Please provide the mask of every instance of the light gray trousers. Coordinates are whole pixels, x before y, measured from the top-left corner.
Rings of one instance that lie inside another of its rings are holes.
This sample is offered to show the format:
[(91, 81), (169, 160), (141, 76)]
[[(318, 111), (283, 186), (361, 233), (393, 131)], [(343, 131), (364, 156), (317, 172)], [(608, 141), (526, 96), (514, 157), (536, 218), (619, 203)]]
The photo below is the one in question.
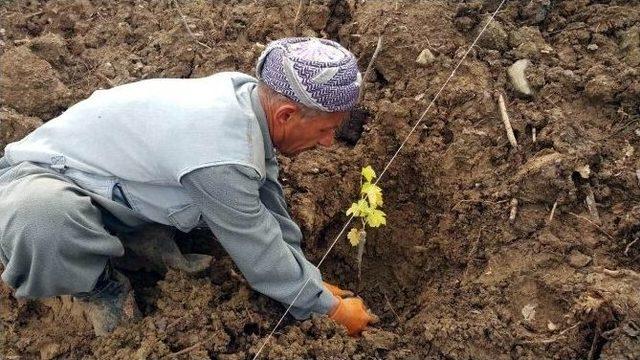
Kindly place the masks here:
[(4, 266), (1, 279), (16, 290), (15, 297), (37, 298), (85, 292), (92, 290), (108, 259), (124, 255), (124, 248), (120, 240), (105, 230), (102, 211), (106, 211), (128, 226), (137, 226), (144, 223), (129, 208), (109, 199), (83, 190), (61, 174), (50, 168), (25, 162), (9, 168), (0, 169), (0, 261)]

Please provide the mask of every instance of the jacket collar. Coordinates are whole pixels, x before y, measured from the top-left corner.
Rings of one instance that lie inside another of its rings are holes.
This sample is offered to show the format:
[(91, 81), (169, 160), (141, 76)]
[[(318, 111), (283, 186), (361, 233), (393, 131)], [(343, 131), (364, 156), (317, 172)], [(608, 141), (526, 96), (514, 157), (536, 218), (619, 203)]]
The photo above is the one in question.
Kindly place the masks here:
[(266, 115), (262, 107), (259, 97), (258, 90), (258, 86), (255, 86), (251, 92), (251, 101), (254, 114), (255, 114), (259, 124), (263, 138), (265, 154), (265, 158), (270, 159), (274, 157), (275, 153), (269, 131), (267, 121)]

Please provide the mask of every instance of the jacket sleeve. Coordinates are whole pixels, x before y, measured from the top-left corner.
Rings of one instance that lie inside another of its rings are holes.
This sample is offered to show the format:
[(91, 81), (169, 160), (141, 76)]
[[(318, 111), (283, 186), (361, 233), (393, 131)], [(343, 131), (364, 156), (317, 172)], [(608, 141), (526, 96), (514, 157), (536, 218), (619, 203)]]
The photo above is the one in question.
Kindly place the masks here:
[(295, 248), (301, 251), (302, 232), (297, 224), (290, 217), (284, 196), (282, 187), (278, 181), (278, 167), (275, 158), (266, 161), (267, 173), (266, 178), (259, 191), (261, 200), (279, 223), (283, 236), (283, 240)]
[[(215, 236), (232, 258), (253, 289), (285, 304), (290, 304), (308, 279), (309, 281), (291, 309), (292, 315), (298, 319), (308, 318), (311, 313), (328, 313), (338, 301), (324, 288), (319, 270), (306, 259), (299, 246), (299, 237), (291, 237), (289, 241), (285, 241), (278, 217), (283, 216), (271, 212), (261, 200), (261, 183), (258, 173), (249, 167), (234, 165), (220, 165), (195, 170), (183, 176), (180, 183), (200, 207), (205, 220)], [(296, 232), (287, 227), (284, 232)]]

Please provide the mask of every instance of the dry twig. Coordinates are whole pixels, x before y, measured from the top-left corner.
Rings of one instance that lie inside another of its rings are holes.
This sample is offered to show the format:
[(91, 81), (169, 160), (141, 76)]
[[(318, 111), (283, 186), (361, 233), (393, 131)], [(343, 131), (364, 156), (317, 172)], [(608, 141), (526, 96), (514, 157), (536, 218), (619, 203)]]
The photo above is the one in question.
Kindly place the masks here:
[(570, 214), (575, 217), (583, 220), (586, 221), (591, 224), (603, 234), (609, 238), (611, 240), (615, 239), (613, 237), (613, 236), (606, 232), (602, 227), (595, 223), (591, 220), (583, 216), (576, 214), (572, 212), (567, 212)]
[(212, 336), (204, 340), (197, 342), (191, 346), (174, 353), (169, 354), (163, 357), (162, 359), (171, 359), (190, 352), (196, 349), (201, 345), (206, 342), (212, 341), (214, 337), (215, 336)]
[(624, 251), (624, 255), (627, 256), (628, 256), (628, 253), (632, 245), (633, 246), (640, 238), (640, 237), (639, 237), (630, 242), (626, 247)]
[(502, 94), (498, 94), (498, 104), (500, 112), (501, 118), (505, 127), (507, 134), (508, 139), (513, 148), (517, 148), (518, 147), (512, 127), (510, 122), (505, 103), (504, 98)]
[(210, 50), (211, 50), (211, 47), (200, 41), (199, 41), (191, 30), (186, 20), (185, 16), (180, 9), (176, 0), (172, 0), (172, 2), (178, 12), (185, 27), (189, 34), (196, 43)]
[(475, 253), (478, 247), (482, 233), (484, 229), (484, 227), (483, 226), (478, 233), (478, 235), (476, 239), (472, 245), (467, 256), (467, 262), (464, 274), (463, 275), (463, 279), (466, 278), (469, 270), (473, 254)]
[(306, 0), (300, 0), (297, 9), (296, 14), (294, 18), (293, 25), (293, 32), (296, 36), (298, 34), (297, 32), (297, 28), (299, 20), (300, 15), (304, 4), (305, 4)]
[(558, 202), (557, 198), (552, 208), (550, 215), (548, 219), (548, 224), (550, 224), (553, 220), (556, 209)]
[(518, 201), (516, 198), (512, 198), (510, 202), (511, 209), (510, 212), (509, 218), (509, 222), (513, 222), (515, 220), (517, 213)]
[(595, 223), (601, 223), (595, 200), (595, 197), (592, 188), (588, 184), (587, 189), (587, 193), (586, 198), (585, 200), (589, 211)]
[(602, 271), (602, 272), (607, 275), (616, 278), (620, 278), (625, 276), (630, 277), (637, 279), (640, 279), (640, 274), (632, 270), (626, 269), (611, 270), (606, 268), (605, 267)]
[(362, 78), (362, 89), (359, 96), (358, 103), (362, 100), (364, 93), (364, 85), (368, 78), (368, 76), (377, 57), (382, 46), (383, 40), (383, 35), (380, 35), (378, 39), (376, 47), (369, 63)]
[(546, 339), (532, 340), (527, 340), (519, 341), (519, 344), (547, 344), (552, 343), (561, 339), (564, 337), (564, 334), (582, 324), (582, 322), (579, 322), (562, 331), (556, 335), (551, 337), (551, 338)]
[(392, 305), (385, 291), (380, 287), (379, 287), (384, 296), (387, 303), (387, 304), (393, 313), (395, 315), (399, 325), (401, 322), (401, 320), (399, 316)]

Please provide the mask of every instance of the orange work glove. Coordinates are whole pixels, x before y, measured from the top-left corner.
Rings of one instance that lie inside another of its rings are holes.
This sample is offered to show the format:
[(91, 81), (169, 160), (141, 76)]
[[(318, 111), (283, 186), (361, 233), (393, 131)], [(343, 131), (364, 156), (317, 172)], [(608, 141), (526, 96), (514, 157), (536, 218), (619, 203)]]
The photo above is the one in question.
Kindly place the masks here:
[(376, 322), (377, 318), (375, 315), (371, 315), (360, 298), (348, 298), (344, 299), (337, 296), (339, 303), (333, 308), (329, 314), (329, 317), (338, 323), (346, 327), (349, 335), (352, 336), (358, 335), (370, 323)]
[(354, 296), (354, 293), (348, 290), (344, 290), (334, 285), (330, 284), (326, 282), (323, 282), (325, 288), (331, 292), (334, 296), (341, 298)]

